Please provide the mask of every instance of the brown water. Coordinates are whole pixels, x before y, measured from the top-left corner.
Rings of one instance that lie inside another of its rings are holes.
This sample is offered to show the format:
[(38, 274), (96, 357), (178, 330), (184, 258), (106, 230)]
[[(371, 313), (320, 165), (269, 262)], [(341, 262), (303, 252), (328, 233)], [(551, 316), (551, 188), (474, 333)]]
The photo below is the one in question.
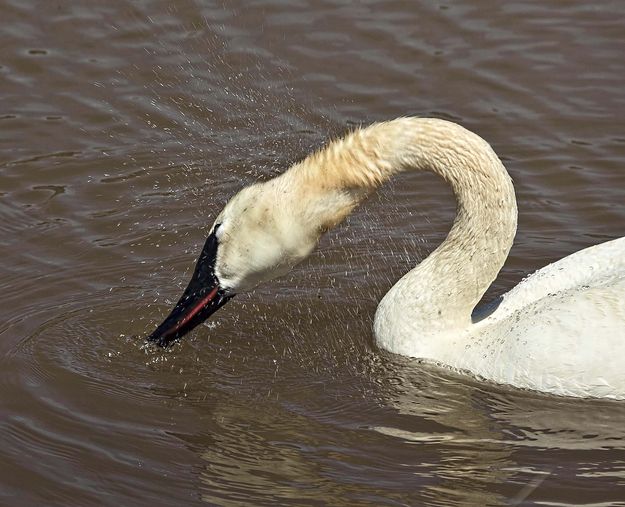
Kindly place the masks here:
[(371, 330), (376, 303), (396, 279), (433, 249), (445, 236), (454, 212), (453, 198), (441, 182), (426, 175), (404, 174), (323, 240), (317, 253), (290, 276), (234, 300), (170, 352), (144, 347), (142, 337), (159, 323), (181, 292), (212, 221), (229, 197), (245, 184), (274, 175), (351, 126), (408, 114), (452, 118), (490, 140), (515, 180), (520, 209), (519, 232), (509, 260), (489, 295), (503, 293), (530, 271), (583, 247), (625, 234), (625, 2), (537, 2), (362, 2), (332, 1), (182, 2), (57, 2), (0, 0), (0, 415), (0, 504), (9, 506), (280, 505), (625, 505), (625, 404), (546, 397), (484, 384), (376, 350)]

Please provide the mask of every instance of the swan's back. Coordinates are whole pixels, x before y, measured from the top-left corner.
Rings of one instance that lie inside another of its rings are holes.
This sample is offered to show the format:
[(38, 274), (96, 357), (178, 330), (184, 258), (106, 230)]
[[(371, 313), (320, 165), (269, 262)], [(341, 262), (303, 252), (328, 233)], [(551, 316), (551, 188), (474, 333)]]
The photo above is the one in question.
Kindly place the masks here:
[[(504, 295), (503, 299), (496, 312), (499, 318), (514, 312), (525, 307), (529, 304), (551, 295), (574, 289), (592, 286), (607, 278), (614, 278), (625, 277), (625, 236), (581, 250), (544, 267), (533, 273)], [(625, 327), (625, 319), (622, 323)]]
[(464, 367), (494, 381), (561, 395), (625, 399), (625, 371), (620, 360), (625, 354), (625, 237), (585, 249), (537, 271), (504, 296), (501, 304), (493, 314), (475, 325), (472, 333), (476, 350), (486, 354), (488, 361), (477, 353), (467, 354)]

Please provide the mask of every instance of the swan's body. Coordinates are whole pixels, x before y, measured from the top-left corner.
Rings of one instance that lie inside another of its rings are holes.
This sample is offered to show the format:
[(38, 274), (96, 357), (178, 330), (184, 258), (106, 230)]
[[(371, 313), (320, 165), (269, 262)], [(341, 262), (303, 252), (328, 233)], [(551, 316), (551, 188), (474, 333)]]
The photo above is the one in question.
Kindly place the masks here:
[(216, 221), (195, 273), (195, 280), (202, 265), (209, 263), (215, 288), (201, 294), (193, 281), (174, 311), (182, 312), (191, 299), (197, 302), (190, 317), (171, 316), (150, 338), (165, 344), (188, 331), (193, 316), (202, 312), (220, 293), (224, 298), (282, 274), (309, 255), (323, 232), (339, 223), (372, 191), (399, 171), (411, 169), (435, 172), (451, 185), (458, 203), (456, 219), (446, 240), (426, 259), (400, 279), (379, 304), (374, 325), (377, 344), (386, 350), (463, 370), (495, 382), (561, 395), (625, 399), (625, 237), (577, 252), (534, 273), (501, 298), (499, 305), (481, 320), (471, 319), (475, 308), (505, 262), (516, 231), (517, 213), (514, 191), (509, 175), (489, 145), (480, 137), (455, 124), (437, 119), (402, 118), (356, 131), (305, 159), (274, 179), (243, 189), (225, 208)]
[[(403, 304), (391, 310), (395, 296), (388, 305), (385, 297), (376, 314), (376, 339), (379, 346), (393, 352), (449, 366), (498, 383), (560, 395), (625, 399), (625, 246), (625, 237), (579, 251), (534, 273), (496, 301), (482, 310), (487, 316), (469, 324), (457, 333), (444, 336), (426, 335), (409, 319), (397, 320), (397, 328), (391, 331), (386, 323)], [(496, 307), (490, 314), (489, 306)]]

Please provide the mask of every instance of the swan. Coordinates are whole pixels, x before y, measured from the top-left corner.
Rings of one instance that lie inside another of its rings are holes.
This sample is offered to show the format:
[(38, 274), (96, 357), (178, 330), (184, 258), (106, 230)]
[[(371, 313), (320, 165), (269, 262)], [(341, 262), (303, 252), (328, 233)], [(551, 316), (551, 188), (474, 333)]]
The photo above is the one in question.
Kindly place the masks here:
[(453, 369), (490, 382), (563, 396), (625, 399), (625, 237), (589, 247), (538, 270), (488, 306), (475, 309), (505, 262), (517, 229), (517, 208), (512, 180), (490, 145), (479, 136), (457, 124), (440, 119), (404, 117), (359, 128), (299, 162), (275, 178), (244, 188), (230, 200), (216, 219), (197, 262), (191, 281), (171, 313), (147, 339), (165, 347), (191, 330), (235, 295), (286, 273), (311, 254), (323, 233), (337, 225), (379, 186), (401, 170), (432, 171), (451, 185), (457, 202), (457, 213), (449, 234), (437, 249), (399, 280), (382, 299), (375, 314), (374, 331), (377, 346), (392, 352)]

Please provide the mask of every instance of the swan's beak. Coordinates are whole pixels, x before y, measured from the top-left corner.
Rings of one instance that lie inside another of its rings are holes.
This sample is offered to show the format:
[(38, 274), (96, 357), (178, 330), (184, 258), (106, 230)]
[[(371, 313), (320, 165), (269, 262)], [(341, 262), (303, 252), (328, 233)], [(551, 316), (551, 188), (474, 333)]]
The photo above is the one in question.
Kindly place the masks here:
[(189, 332), (205, 320), (234, 296), (225, 292), (220, 286), (214, 271), (218, 242), (213, 230), (207, 239), (201, 254), (197, 262), (191, 281), (181, 297), (169, 315), (148, 338), (149, 341), (154, 342), (159, 346), (166, 347)]

